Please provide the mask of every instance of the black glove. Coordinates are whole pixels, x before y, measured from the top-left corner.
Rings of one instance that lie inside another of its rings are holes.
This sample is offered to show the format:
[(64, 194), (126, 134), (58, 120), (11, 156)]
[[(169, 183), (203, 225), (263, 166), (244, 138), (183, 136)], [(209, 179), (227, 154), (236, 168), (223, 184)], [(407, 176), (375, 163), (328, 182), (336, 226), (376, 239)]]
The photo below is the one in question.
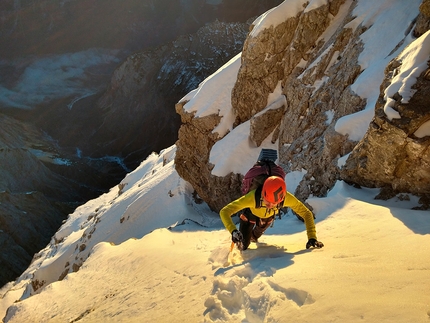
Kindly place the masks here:
[(316, 240), (317, 239), (312, 238), (310, 239), (309, 239), (306, 245), (306, 249), (308, 249), (312, 247), (319, 248), (321, 248), (325, 245), (321, 242)]
[(243, 241), (243, 236), (241, 232), (236, 229), (232, 231), (232, 241), (235, 243), (239, 243)]

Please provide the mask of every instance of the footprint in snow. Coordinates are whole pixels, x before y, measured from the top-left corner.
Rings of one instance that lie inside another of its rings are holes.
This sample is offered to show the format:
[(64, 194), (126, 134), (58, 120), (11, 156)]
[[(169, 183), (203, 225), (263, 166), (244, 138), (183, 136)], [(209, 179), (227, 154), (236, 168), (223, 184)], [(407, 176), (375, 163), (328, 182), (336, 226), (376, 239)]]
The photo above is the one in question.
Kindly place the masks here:
[(273, 246), (259, 243), (257, 247), (253, 246), (248, 250), (241, 252), (235, 249), (231, 253), (224, 248), (213, 250), (209, 259), (213, 269), (215, 278), (211, 294), (205, 302), (204, 322), (213, 322), (217, 320), (230, 321), (246, 321), (251, 323), (264, 322), (268, 321), (270, 317), (270, 308), (289, 305), (299, 307), (311, 304), (316, 302), (308, 292), (294, 288), (287, 287), (274, 283), (271, 279), (277, 270), (293, 264), (292, 259), (294, 255), (289, 253), (282, 247)]

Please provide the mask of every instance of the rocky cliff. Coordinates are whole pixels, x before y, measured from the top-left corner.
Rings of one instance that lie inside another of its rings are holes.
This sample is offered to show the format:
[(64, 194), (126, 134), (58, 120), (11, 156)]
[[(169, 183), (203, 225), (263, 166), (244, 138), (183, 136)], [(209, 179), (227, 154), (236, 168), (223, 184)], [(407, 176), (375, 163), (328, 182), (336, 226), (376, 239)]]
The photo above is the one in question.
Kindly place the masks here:
[[(423, 70), (416, 78), (412, 97), (398, 89), (392, 91), (388, 90), (394, 88), (396, 77), (401, 73), (411, 73), (405, 66), (407, 62), (405, 55), (412, 51), (420, 51), (412, 46), (389, 63), (385, 71), (385, 76), (381, 84), (380, 95), (375, 106), (375, 115), (364, 138), (356, 145), (341, 172), (341, 177), (346, 181), (368, 187), (379, 187), (384, 188), (379, 198), (389, 198), (400, 192), (411, 192), (422, 197), (421, 202), (424, 208), (428, 208), (430, 204), (429, 198), (430, 194), (430, 139), (423, 127), (426, 127), (430, 119), (430, 61), (427, 61)], [(422, 36), (429, 28), (430, 14), (430, 1), (424, 1), (420, 8), (421, 14), (414, 32), (417, 37)], [(399, 115), (392, 117), (387, 107)], [(392, 95), (386, 94), (393, 91)]]
[[(401, 63), (394, 59), (387, 68), (386, 79), (379, 79), (381, 95), (377, 105), (373, 105), (375, 116), (365, 137), (353, 136), (344, 133), (335, 127), (338, 120), (345, 116), (364, 111), (369, 102), (362, 96), (358, 95), (354, 84), (365, 70), (362, 66), (370, 63), (358, 60), (364, 49), (363, 38), (368, 30), (373, 37), (384, 37), (372, 28), (372, 24), (353, 14), (360, 1), (333, 0), (315, 8), (305, 2), (297, 14), (257, 32), (252, 27), (243, 48), (241, 66), (231, 96), (232, 109), (236, 117), (236, 126), (250, 120), (250, 140), (257, 146), (270, 135), (273, 142), (278, 142), (279, 161), (286, 171), (305, 170), (306, 174), (295, 192), (298, 197), (304, 200), (310, 195), (324, 196), (337, 180), (344, 179), (349, 182), (372, 187), (390, 186), (393, 190), (418, 194), (429, 193), (428, 154), (428, 138), (415, 138), (412, 132), (429, 119), (428, 102), (428, 72), (422, 73), (415, 85), (416, 93), (404, 109), (400, 97), (396, 97), (396, 108), (403, 117), (399, 120), (387, 120), (381, 107), (385, 89)], [(221, 116), (215, 115), (198, 118), (182, 108), (187, 102), (178, 102), (176, 109), (183, 119), (177, 144), (176, 169), (181, 176), (192, 184), (198, 194), (216, 211), (233, 199), (238, 197), (242, 174), (232, 173), (224, 178), (210, 174), (213, 167), (209, 162), (209, 155), (212, 147), (221, 138), (213, 131), (219, 122)], [(424, 1), (412, 22), (408, 20), (403, 27), (404, 34), (399, 34), (394, 47), (383, 49), (389, 55), (401, 47), (407, 37), (420, 37), (429, 27), (429, 18), (426, 12), (429, 1)], [(267, 108), (268, 97), (274, 90), (280, 84), (287, 103), (276, 111)], [(342, 172), (340, 157), (346, 156), (353, 151)], [(389, 165), (388, 175), (380, 164)], [(376, 15), (381, 13), (380, 8), (375, 8)], [(420, 185), (412, 185), (419, 180)]]

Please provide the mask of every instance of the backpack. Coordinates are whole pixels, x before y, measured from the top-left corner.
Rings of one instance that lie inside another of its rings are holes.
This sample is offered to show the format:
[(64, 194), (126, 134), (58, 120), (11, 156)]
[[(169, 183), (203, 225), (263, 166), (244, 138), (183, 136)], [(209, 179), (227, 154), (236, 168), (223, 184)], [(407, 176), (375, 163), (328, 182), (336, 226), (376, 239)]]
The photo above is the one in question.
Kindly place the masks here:
[(280, 177), (284, 180), (286, 175), (282, 167), (276, 164), (275, 161), (277, 158), (277, 154), (276, 150), (270, 149), (262, 149), (259, 157), (257, 162), (248, 170), (243, 179), (241, 189), (243, 195), (253, 190), (256, 190), (256, 207), (259, 208), (260, 207), (259, 202), (261, 198), (261, 191), (264, 181), (270, 176), (276, 176)]
[(260, 160), (256, 163), (248, 170), (243, 179), (241, 189), (243, 195), (262, 186), (267, 177), (274, 176), (278, 176), (285, 180), (285, 173), (283, 169), (278, 165), (274, 162), (270, 160)]

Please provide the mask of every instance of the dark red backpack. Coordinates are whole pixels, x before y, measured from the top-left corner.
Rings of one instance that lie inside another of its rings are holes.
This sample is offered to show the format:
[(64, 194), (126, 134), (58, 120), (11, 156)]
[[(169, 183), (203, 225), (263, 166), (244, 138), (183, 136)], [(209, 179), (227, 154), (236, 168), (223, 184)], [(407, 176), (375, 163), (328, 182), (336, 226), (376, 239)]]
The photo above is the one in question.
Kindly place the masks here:
[(254, 165), (245, 175), (242, 181), (241, 191), (243, 195), (249, 192), (262, 186), (264, 182), (268, 177), (273, 176), (278, 176), (285, 180), (286, 175), (283, 169), (278, 165), (275, 162), (277, 158), (277, 151), (273, 149), (262, 149), (258, 158), (258, 161)]
[(248, 171), (245, 175), (243, 179), (241, 189), (243, 195), (263, 185), (264, 181), (270, 176), (278, 176), (285, 180), (285, 175), (286, 175), (284, 171), (281, 167), (270, 160), (260, 160), (250, 169)]

